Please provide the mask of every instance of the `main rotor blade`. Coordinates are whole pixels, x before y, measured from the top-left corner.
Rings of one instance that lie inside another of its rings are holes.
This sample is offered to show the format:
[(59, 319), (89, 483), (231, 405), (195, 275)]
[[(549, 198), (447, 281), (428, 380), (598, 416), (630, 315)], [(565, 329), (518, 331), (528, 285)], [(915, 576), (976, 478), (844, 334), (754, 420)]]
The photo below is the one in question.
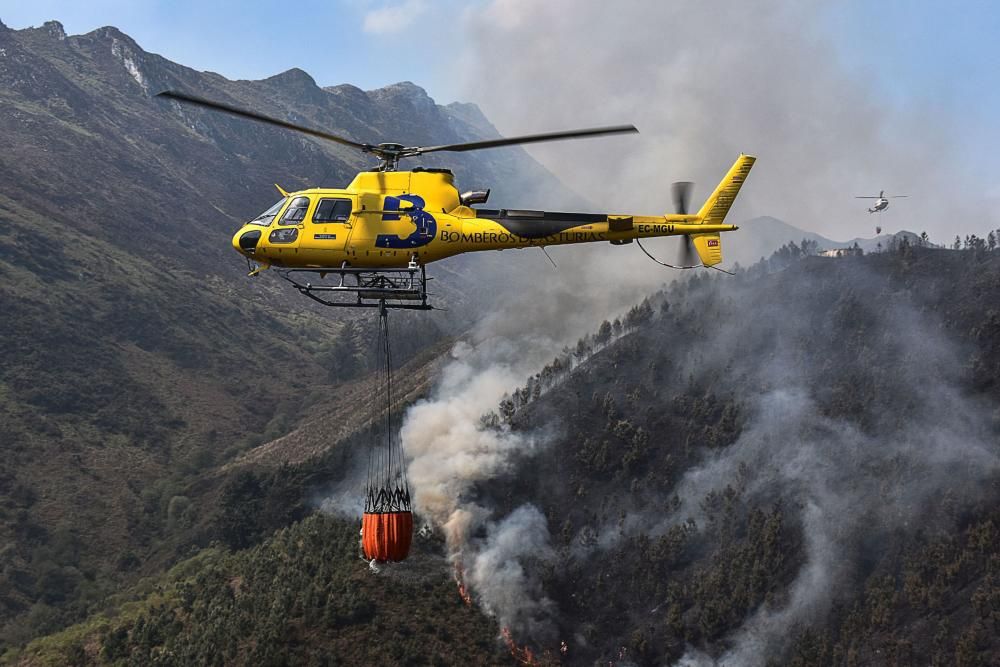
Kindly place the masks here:
[(367, 152), (373, 147), (368, 144), (363, 144), (335, 135), (276, 119), (218, 102), (213, 101), (180, 92), (167, 90), (160, 92), (156, 96), (166, 98), (231, 114), (237, 116), (296, 131), (358, 149)]
[(854, 198), (867, 199), (878, 199), (882, 197), (877, 196), (857, 196)]
[(443, 151), (460, 152), (507, 146), (512, 145), (533, 143), (628, 133), (639, 133), (636, 127), (632, 125), (614, 126), (545, 133), (502, 138), (490, 140), (415, 148), (413, 154), (417, 155), (425, 153)]
[(889, 196), (888, 198), (908, 198), (908, 196), (906, 195), (897, 195), (893, 196)]

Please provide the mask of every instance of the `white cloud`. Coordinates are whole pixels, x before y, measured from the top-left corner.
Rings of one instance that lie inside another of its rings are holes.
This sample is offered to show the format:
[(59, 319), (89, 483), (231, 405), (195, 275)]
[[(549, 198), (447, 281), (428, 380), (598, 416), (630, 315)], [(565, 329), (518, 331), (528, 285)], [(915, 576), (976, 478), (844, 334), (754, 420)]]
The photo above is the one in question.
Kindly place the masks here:
[(698, 185), (693, 199), (701, 202), (741, 150), (760, 158), (732, 212), (733, 223), (758, 215), (771, 215), (837, 240), (871, 234), (875, 222), (854, 197), (883, 189), (910, 195), (879, 218), (886, 231), (927, 231), (935, 242), (999, 226), (1000, 214), (984, 199), (989, 171), (972, 169), (969, 155), (963, 151), (961, 124), (970, 118), (952, 116), (951, 107), (932, 97), (902, 105), (893, 104), (879, 88), (841, 63), (842, 33), (832, 32), (822, 3), (789, 0), (670, 2), (583, 0), (492, 0), (480, 9), (463, 13), (465, 50), (454, 62), (459, 98), (475, 101), (502, 133), (515, 134), (608, 124), (635, 123), (642, 135), (530, 146), (530, 151), (567, 184), (604, 209), (651, 213), (669, 210), (669, 182), (693, 179)]
[(363, 31), (370, 34), (391, 34), (400, 32), (413, 24), (415, 20), (427, 10), (427, 3), (423, 0), (406, 0), (402, 3), (384, 6), (367, 12), (363, 19)]

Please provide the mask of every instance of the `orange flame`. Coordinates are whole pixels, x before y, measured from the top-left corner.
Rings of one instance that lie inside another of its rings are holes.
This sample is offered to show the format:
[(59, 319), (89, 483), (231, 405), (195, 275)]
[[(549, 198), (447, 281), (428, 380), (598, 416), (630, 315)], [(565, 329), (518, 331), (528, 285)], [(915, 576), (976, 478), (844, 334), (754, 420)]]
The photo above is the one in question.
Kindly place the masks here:
[[(503, 626), (501, 633), (504, 641), (512, 656), (518, 664), (530, 667), (540, 667), (544, 665), (560, 663), (548, 650), (542, 654), (541, 663), (527, 644), (523, 648), (517, 645), (509, 628)], [(466, 605), (472, 605), (472, 598), (464, 579), (464, 568), (460, 560), (456, 559), (454, 563), (454, 576), (460, 597)], [(568, 645), (562, 640), (559, 651), (563, 657), (568, 653)]]
[(472, 602), (471, 595), (464, 581), (464, 569), (461, 563), (461, 561), (456, 559), (454, 567), (454, 576), (458, 589), (459, 596), (465, 604), (471, 606)]
[(520, 665), (526, 665), (534, 667), (538, 664), (532, 650), (527, 646), (519, 647), (514, 640), (510, 628), (504, 627), (501, 631), (504, 640), (512, 656)]

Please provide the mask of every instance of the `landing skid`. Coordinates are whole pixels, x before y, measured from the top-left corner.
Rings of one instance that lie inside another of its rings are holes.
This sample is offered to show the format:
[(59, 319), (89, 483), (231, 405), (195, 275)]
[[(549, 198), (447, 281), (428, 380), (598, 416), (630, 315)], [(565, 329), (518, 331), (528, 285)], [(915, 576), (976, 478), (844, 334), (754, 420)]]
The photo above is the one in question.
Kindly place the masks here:
[[(381, 303), (387, 308), (418, 310), (430, 310), (434, 308), (427, 303), (427, 277), (423, 266), (394, 269), (336, 268), (308, 268), (278, 269), (277, 273), (292, 284), (300, 293), (326, 306), (339, 307), (379, 307)], [(316, 277), (316, 283), (307, 279), (310, 274)]]

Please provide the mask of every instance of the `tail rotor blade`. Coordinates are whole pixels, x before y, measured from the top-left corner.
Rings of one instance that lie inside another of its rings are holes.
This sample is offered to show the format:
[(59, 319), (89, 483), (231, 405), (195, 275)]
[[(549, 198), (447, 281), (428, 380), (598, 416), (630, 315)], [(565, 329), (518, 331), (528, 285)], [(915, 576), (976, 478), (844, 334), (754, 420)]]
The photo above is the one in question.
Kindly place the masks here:
[(688, 215), (689, 207), (692, 189), (694, 184), (691, 182), (676, 182), (672, 184), (671, 189), (675, 212), (681, 215)]
[(681, 267), (686, 267), (693, 266), (695, 262), (695, 251), (693, 246), (693, 242), (689, 235), (683, 235), (680, 240), (681, 245), (680, 245), (678, 257), (678, 265)]
[[(671, 185), (671, 191), (675, 212), (680, 215), (687, 215), (689, 211), (691, 195), (694, 183), (685, 181), (675, 182)], [(682, 267), (686, 267), (693, 266), (695, 261), (695, 251), (693, 246), (693, 242), (689, 235), (683, 235), (680, 241), (680, 245), (678, 253), (678, 264)]]

